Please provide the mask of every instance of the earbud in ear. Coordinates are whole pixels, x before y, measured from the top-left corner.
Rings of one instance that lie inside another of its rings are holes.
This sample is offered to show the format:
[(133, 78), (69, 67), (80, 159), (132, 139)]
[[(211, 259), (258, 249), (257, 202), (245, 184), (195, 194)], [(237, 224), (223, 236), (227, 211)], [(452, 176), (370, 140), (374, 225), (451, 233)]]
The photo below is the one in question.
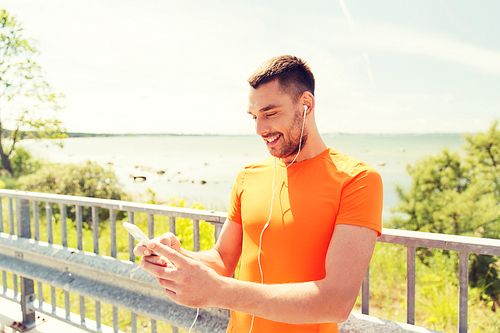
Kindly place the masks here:
[(307, 113), (308, 107), (305, 105), (303, 105), (304, 109), (304, 118), (306, 115), (306, 111)]

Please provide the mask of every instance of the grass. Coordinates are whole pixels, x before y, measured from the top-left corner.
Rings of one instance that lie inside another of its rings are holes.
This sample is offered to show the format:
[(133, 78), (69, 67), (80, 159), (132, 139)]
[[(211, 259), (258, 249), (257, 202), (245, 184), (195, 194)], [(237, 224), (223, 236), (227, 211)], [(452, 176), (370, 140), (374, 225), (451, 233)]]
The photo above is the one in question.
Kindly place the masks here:
[[(446, 254), (434, 249), (434, 254), (424, 264), (417, 258), (416, 271), (416, 325), (443, 332), (458, 332), (458, 276), (457, 263), (458, 257), (457, 253)], [(370, 267), (370, 315), (381, 318), (402, 322), (406, 322), (406, 248), (400, 245), (377, 243)], [(491, 310), (491, 304), (481, 300), (481, 290), (477, 288), (469, 288), (469, 332), (500, 332), (500, 315)], [(193, 249), (192, 221), (185, 219), (177, 219), (176, 226), (178, 236), (184, 248)], [(117, 259), (129, 260), (128, 247), (128, 233), (121, 226), (121, 221), (117, 221)], [(203, 222), (200, 224), (201, 246), (202, 250), (211, 248), (214, 244), (213, 225)], [(99, 232), (99, 244), (100, 254), (110, 256), (111, 252), (110, 241), (110, 229), (105, 221)], [(131, 333), (131, 313), (123, 310), (118, 310), (119, 330)], [(155, 215), (155, 235), (158, 236), (169, 231), (168, 217)], [(101, 303), (101, 320), (104, 325), (113, 326), (112, 305)], [(87, 226), (83, 231), (83, 251), (93, 252), (92, 230)], [(77, 241), (75, 223), (68, 219), (68, 247), (77, 248)], [(137, 332), (150, 332), (151, 319), (137, 315)], [(61, 233), (58, 213), (54, 214), (53, 235), (55, 244), (61, 244)], [(85, 298), (86, 317), (95, 321), (95, 300)], [(80, 302), (78, 294), (70, 293), (70, 307), (72, 312), (79, 314)], [(147, 231), (147, 215), (135, 213), (135, 222), (142, 230)], [(47, 242), (47, 230), (42, 209), (40, 219), (40, 239)], [(56, 305), (64, 309), (64, 290), (56, 289)], [(4, 232), (9, 232), (6, 199), (3, 203), (4, 221)], [(50, 286), (43, 285), (44, 301), (51, 304)], [(170, 325), (157, 321), (158, 332), (171, 332)], [(7, 273), (8, 288), (13, 289), (12, 274)], [(360, 312), (361, 302), (359, 296), (354, 311)], [(183, 201), (179, 201), (176, 205), (183, 206)], [(193, 208), (204, 208), (198, 205)], [(35, 282), (36, 293), (38, 287)], [(186, 332), (180, 328), (179, 332)]]
[[(458, 332), (458, 302), (459, 298), (458, 283), (458, 256), (455, 252), (448, 255), (434, 249), (434, 254), (424, 265), (417, 257), (416, 266), (416, 284), (415, 325), (443, 332)], [(406, 323), (406, 247), (401, 245), (377, 243), (370, 266), (370, 315), (380, 318)], [(500, 315), (491, 310), (491, 304), (480, 299), (481, 289), (469, 287), (468, 332), (495, 333), (500, 331)], [(355, 312), (361, 312), (361, 300), (359, 296), (355, 306)]]

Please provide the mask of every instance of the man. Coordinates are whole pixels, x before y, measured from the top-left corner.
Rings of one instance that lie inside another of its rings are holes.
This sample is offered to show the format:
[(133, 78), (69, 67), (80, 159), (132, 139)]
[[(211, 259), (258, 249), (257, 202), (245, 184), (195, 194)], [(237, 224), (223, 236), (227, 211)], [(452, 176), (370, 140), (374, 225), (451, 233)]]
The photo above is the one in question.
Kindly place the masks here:
[[(250, 88), (248, 110), (255, 122), (256, 133), (262, 137), (273, 157), (247, 166), (239, 172), (232, 191), (229, 213), (218, 241), (212, 250), (195, 253), (181, 248), (178, 240), (171, 232), (151, 241), (146, 248), (138, 245), (135, 250), (136, 255), (144, 255), (141, 266), (155, 277), (171, 299), (179, 304), (192, 307), (218, 307), (232, 310), (227, 332), (338, 332), (337, 323), (347, 319), (354, 304), (364, 275), (372, 255), (377, 236), (381, 234), (382, 182), (380, 176), (372, 167), (327, 147), (321, 138), (315, 122), (314, 78), (308, 66), (301, 60), (292, 56), (280, 56), (266, 62), (249, 78)], [(238, 280), (231, 278), (241, 256), (241, 265)], [(149, 256), (152, 249), (162, 256)]]

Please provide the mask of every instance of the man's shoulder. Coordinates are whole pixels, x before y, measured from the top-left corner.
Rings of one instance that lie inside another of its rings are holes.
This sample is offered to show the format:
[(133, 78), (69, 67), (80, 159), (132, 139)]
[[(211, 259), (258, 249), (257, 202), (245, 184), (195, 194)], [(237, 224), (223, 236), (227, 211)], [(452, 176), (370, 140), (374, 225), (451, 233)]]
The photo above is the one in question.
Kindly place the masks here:
[(244, 167), (239, 170), (238, 174), (238, 178), (245, 178), (248, 172), (255, 171), (259, 172), (265, 170), (266, 168), (273, 167), (273, 159), (274, 158), (270, 157), (265, 159), (245, 165)]
[(357, 159), (349, 155), (342, 153), (331, 148), (329, 148), (328, 160), (331, 161), (333, 167), (340, 172), (344, 173), (349, 176), (354, 176), (360, 173), (364, 173), (366, 172), (378, 174), (377, 170), (370, 164), (366, 162)]
[(244, 166), (240, 171), (253, 169), (271, 166), (273, 165), (273, 157), (268, 157), (268, 158), (255, 162), (253, 162)]

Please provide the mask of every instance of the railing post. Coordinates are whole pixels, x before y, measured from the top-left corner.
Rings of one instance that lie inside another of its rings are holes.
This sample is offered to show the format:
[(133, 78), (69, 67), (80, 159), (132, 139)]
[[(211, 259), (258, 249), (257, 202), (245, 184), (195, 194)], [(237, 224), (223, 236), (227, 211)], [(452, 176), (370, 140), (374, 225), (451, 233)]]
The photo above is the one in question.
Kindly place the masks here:
[[(23, 320), (22, 319), (22, 324), (29, 328), (35, 326), (35, 311), (28, 307), (28, 303), (35, 299), (34, 284), (33, 280), (25, 278), (21, 276), (20, 280), (21, 288), (21, 308)], [(17, 231), (19, 237), (31, 238), (31, 227), (30, 204), (29, 200), (16, 199)]]
[(14, 225), (14, 221), (13, 204), (13, 199), (9, 197), (8, 200), (9, 221), (9, 231), (10, 235), (15, 235)]
[(92, 221), (93, 241), (93, 245), (94, 253), (98, 255), (99, 255), (99, 224), (98, 207), (96, 206), (92, 206), (91, 210), (92, 214)]
[(169, 219), (169, 231), (175, 235), (176, 235), (176, 218), (172, 216), (170, 216)]
[(117, 242), (116, 235), (116, 210), (112, 209), (109, 210), (110, 231), (111, 255), (111, 257), (116, 258), (117, 256), (117, 245), (116, 240)]
[(77, 240), (77, 249), (81, 251), (83, 250), (83, 223), (82, 206), (76, 204), (75, 208), (76, 220)]
[(4, 228), (3, 213), (3, 209), (2, 205), (3, 206), (2, 202), (3, 197), (0, 197), (0, 232), (4, 233)]
[(362, 305), (361, 303), (362, 310), (362, 314), (369, 315), (369, 266), (368, 266), (363, 279), (361, 289), (361, 299)]
[(40, 239), (40, 233), (39, 224), (40, 226), (39, 219), (39, 208), (38, 201), (33, 201), (32, 204), (33, 215), (34, 231), (34, 239), (37, 241), (41, 240)]
[[(0, 197), (0, 232), (4, 232), (3, 210), (3, 197)], [(7, 291), (7, 272), (4, 270), (2, 270), (2, 280), (3, 294), (5, 295)]]
[(459, 263), (459, 324), (458, 322), (459, 333), (466, 333), (468, 329), (468, 291), (469, 269), (469, 252), (460, 252)]
[(60, 213), (61, 233), (61, 240), (63, 248), (68, 246), (67, 227), (67, 208), (66, 204), (60, 204)]
[(148, 234), (148, 238), (153, 239), (154, 237), (154, 214), (148, 214), (147, 216)]
[(46, 210), (46, 216), (47, 236), (47, 241), (49, 244), (53, 244), (53, 233), (52, 226), (53, 228), (52, 213), (52, 205), (50, 202), (46, 202), (45, 208)]
[[(95, 255), (99, 255), (99, 225), (98, 206), (91, 206), (92, 220), (93, 242), (93, 247)], [(95, 302), (95, 312), (96, 332), (102, 332), (101, 321), (101, 302), (97, 300)]]
[(214, 230), (215, 242), (217, 242), (220, 236), (220, 234), (222, 230), (222, 225), (220, 224), (215, 224), (214, 226)]
[[(128, 236), (129, 238), (129, 259), (131, 262), (135, 262), (135, 255), (133, 252), (135, 246), (135, 242), (133, 236), (129, 234)], [(135, 224), (134, 213), (133, 211), (128, 211), (128, 222), (132, 224)]]
[(415, 283), (416, 279), (415, 276), (416, 266), (415, 268), (416, 262), (416, 247), (412, 245), (408, 245), (407, 248), (407, 323), (414, 325), (415, 321)]
[(195, 252), (199, 252), (201, 247), (200, 244), (200, 224), (199, 220), (195, 219), (193, 221), (193, 251)]

